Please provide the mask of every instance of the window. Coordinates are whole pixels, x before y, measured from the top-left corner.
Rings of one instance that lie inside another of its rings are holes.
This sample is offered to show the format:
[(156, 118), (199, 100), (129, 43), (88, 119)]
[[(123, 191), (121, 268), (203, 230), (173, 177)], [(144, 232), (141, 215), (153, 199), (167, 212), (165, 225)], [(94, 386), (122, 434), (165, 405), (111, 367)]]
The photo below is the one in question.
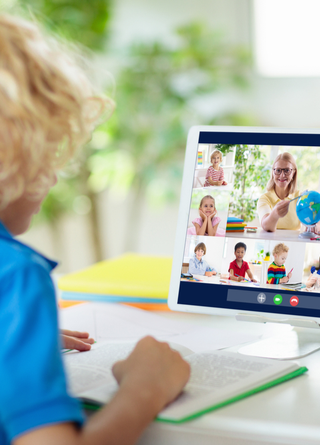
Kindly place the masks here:
[(319, 52), (320, 34), (319, 18), (320, 14), (320, 0), (254, 0), (254, 18), (255, 48), (256, 64), (259, 74), (272, 77), (291, 77), (320, 76), (320, 56)]

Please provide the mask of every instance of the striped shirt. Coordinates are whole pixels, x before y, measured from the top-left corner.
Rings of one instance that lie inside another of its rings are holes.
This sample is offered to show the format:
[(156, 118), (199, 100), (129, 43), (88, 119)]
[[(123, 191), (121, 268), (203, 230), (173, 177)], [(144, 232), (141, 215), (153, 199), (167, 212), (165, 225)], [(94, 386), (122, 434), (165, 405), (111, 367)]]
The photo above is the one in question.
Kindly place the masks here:
[(272, 262), (269, 267), (268, 269), (268, 273), (267, 284), (279, 284), (280, 280), (286, 276), (286, 272), (285, 267), (284, 265), (279, 266), (274, 263), (276, 262)]
[(206, 180), (204, 186), (207, 187), (212, 185), (209, 183), (208, 178), (210, 178), (211, 176), (212, 181), (216, 182), (219, 181), (224, 181), (224, 172), (221, 166), (219, 169), (220, 170), (216, 170), (211, 166), (210, 166), (207, 171), (206, 176)]

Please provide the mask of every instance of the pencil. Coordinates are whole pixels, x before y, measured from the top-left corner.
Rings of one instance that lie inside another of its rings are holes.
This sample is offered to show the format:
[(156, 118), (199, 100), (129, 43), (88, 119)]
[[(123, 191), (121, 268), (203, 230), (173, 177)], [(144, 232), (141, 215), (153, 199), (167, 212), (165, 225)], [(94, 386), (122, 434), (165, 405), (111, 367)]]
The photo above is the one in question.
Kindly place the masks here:
[(245, 278), (240, 276), (241, 275), (235, 274), (236, 276), (240, 277), (244, 280), (248, 282), (252, 281)]

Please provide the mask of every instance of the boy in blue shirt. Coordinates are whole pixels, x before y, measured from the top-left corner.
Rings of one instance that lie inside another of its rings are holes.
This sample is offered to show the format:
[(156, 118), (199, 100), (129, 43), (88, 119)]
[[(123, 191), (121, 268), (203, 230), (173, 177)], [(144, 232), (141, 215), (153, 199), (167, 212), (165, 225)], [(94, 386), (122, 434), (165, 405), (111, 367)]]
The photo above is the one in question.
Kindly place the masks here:
[(150, 337), (141, 340), (128, 358), (114, 365), (113, 372), (119, 384), (119, 390), (110, 403), (88, 421), (84, 421), (79, 402), (68, 394), (61, 354), (61, 346), (89, 349), (92, 342), (86, 333), (65, 331), (59, 340), (58, 320), (54, 288), (49, 274), (57, 264), (12, 237), (26, 231), (34, 214), (38, 212), (42, 201), (56, 181), (56, 173), (73, 154), (76, 148), (89, 139), (93, 124), (111, 103), (106, 99), (94, 98), (89, 83), (73, 62), (54, 46), (49, 45), (35, 25), (6, 15), (0, 14), (0, 229), (0, 334), (2, 341), (0, 352), (0, 444), (31, 445), (121, 444), (126, 445), (135, 443), (142, 431), (164, 406), (177, 397), (189, 378), (189, 365), (165, 343), (160, 343)]
[(188, 272), (193, 275), (204, 275), (210, 277), (217, 274), (215, 273), (217, 273), (215, 269), (210, 267), (206, 261), (202, 258), (206, 253), (206, 248), (205, 244), (202, 242), (195, 247), (194, 252), (194, 257), (190, 258), (189, 263), (189, 267)]

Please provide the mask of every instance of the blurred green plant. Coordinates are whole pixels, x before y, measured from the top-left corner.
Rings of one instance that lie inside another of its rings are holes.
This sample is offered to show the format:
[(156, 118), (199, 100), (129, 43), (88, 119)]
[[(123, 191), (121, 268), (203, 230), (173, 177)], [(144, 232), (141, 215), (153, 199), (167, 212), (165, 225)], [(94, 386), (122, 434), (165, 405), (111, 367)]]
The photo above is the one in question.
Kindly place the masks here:
[(248, 86), (247, 78), (251, 55), (243, 48), (225, 43), (224, 36), (202, 23), (192, 23), (175, 30), (175, 45), (170, 46), (160, 42), (151, 42), (132, 45), (121, 54), (122, 63), (116, 79), (117, 89), (116, 100), (117, 108), (112, 119), (105, 129), (107, 142), (105, 147), (90, 156), (87, 164), (90, 170), (89, 185), (93, 191), (98, 192), (108, 187), (124, 188), (131, 196), (130, 224), (126, 239), (126, 249), (135, 250), (136, 237), (132, 236), (140, 225), (141, 206), (145, 198), (153, 205), (176, 201), (180, 188), (187, 131), (193, 124), (247, 124), (246, 116), (238, 112), (220, 111), (219, 106), (223, 92), (235, 91)]
[(216, 147), (224, 154), (231, 152), (235, 147), (236, 151), (235, 158), (234, 183), (234, 188), (231, 194), (231, 200), (229, 210), (229, 214), (241, 218), (246, 222), (252, 221), (257, 215), (256, 210), (259, 197), (261, 193), (265, 188), (270, 176), (271, 165), (268, 162), (267, 157), (261, 150), (259, 146), (255, 145), (239, 145), (217, 144)]
[[(171, 45), (160, 42), (151, 42), (135, 44), (123, 49), (109, 47), (109, 53), (113, 54), (118, 68), (116, 76), (117, 91), (116, 98), (117, 108), (111, 120), (97, 129), (82, 153), (80, 175), (71, 169), (63, 174), (57, 186), (53, 188), (44, 204), (38, 219), (46, 219), (53, 225), (67, 212), (88, 213), (91, 219), (96, 260), (102, 259), (101, 245), (99, 234), (97, 198), (102, 190), (113, 189), (130, 194), (130, 226), (128, 223), (125, 245), (126, 250), (136, 250), (137, 237), (131, 235), (139, 229), (142, 203), (147, 199), (154, 206), (168, 201), (175, 202), (179, 196), (187, 131), (193, 125), (241, 125), (254, 124), (254, 120), (237, 110), (233, 110), (223, 101), (224, 93), (236, 92), (248, 86), (248, 76), (250, 64), (250, 54), (245, 48), (228, 43), (224, 34), (215, 31), (203, 23), (192, 23), (176, 30)], [(33, 7), (38, 18), (44, 17), (47, 25), (51, 22), (53, 30), (68, 38), (76, 40), (94, 50), (103, 48), (106, 43), (107, 26), (109, 22), (111, 0), (88, 0), (84, 1), (68, 0), (28, 0), (24, 5)]]
[[(95, 52), (100, 52), (105, 49), (108, 42), (109, 30), (112, 8), (112, 0), (4, 0), (0, 1), (0, 10), (23, 16), (29, 19), (33, 17), (46, 28), (64, 40), (74, 42), (76, 53), (83, 52), (90, 57)], [(102, 257), (101, 244), (99, 237), (97, 208), (95, 196), (87, 184), (90, 173), (86, 167), (76, 169), (72, 168), (62, 174), (57, 185), (50, 192), (43, 204), (40, 213), (35, 219), (35, 223), (45, 221), (50, 224), (51, 228), (55, 233), (55, 238), (59, 243), (59, 230), (58, 223), (62, 215), (72, 211), (78, 214), (89, 214), (92, 231), (92, 238), (95, 254), (97, 260)], [(89, 144), (84, 149), (80, 157), (77, 161), (78, 165), (84, 165), (93, 150)]]
[(66, 39), (79, 43), (93, 50), (103, 50), (106, 45), (106, 40), (111, 13), (111, 0), (10, 0), (1, 2), (1, 10), (26, 11), (31, 13), (41, 22), (52, 31)]

